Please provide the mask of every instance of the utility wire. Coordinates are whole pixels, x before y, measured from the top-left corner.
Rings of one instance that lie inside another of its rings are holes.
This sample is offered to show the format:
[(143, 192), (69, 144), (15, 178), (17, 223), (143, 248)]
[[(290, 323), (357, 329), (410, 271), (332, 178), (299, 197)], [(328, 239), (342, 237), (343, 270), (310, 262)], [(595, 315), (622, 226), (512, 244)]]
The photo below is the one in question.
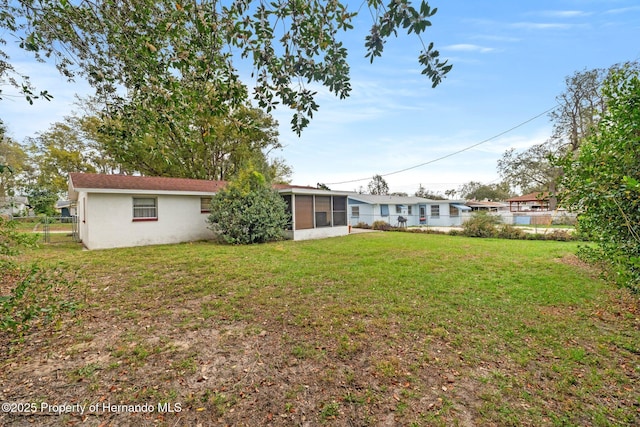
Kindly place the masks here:
[[(556, 105), (535, 116), (528, 119), (502, 132), (484, 140), (459, 150), (429, 161), (412, 166), (399, 170), (379, 175), (384, 177), (404, 172), (424, 166), (453, 156), (469, 150), (493, 140), (506, 134), (542, 116), (547, 114), (557, 108), (559, 107)], [(370, 180), (371, 176), (370, 177), (330, 183), (326, 183), (326, 185), (337, 185), (357, 182), (361, 181)]]

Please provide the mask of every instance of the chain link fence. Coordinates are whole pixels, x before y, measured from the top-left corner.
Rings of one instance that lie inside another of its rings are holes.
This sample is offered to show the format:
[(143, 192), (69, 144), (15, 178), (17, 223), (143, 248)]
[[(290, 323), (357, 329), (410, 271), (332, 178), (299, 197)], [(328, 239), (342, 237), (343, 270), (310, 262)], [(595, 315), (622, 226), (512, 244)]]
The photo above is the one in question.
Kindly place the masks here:
[(56, 243), (79, 242), (78, 223), (78, 217), (74, 215), (72, 216), (42, 216), (20, 217), (11, 217), (17, 224), (17, 230), (24, 233), (34, 233), (40, 235), (40, 241), (47, 243)]

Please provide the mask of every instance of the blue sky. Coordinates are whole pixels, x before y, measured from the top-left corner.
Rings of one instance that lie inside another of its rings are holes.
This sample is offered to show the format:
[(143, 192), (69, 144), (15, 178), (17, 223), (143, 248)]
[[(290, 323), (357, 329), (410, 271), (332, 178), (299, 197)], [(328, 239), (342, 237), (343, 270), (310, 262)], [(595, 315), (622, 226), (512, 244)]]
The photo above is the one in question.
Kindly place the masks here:
[[(388, 42), (383, 56), (371, 64), (364, 57), (364, 36), (371, 19), (364, 14), (357, 20), (358, 31), (344, 40), (350, 51), (353, 90), (349, 99), (340, 100), (318, 87), (320, 110), (300, 138), (289, 130), (290, 112), (282, 110), (273, 114), (280, 123), (280, 138), (285, 148), (274, 155), (284, 158), (294, 169), (293, 183), (303, 185), (326, 183), (335, 190), (355, 190), (366, 186), (374, 174), (382, 174), (392, 191), (415, 192), (420, 184), (436, 193), (455, 188), (471, 180), (490, 183), (499, 181), (495, 163), (508, 148), (524, 149), (547, 139), (552, 128), (547, 116), (543, 115), (503, 135), (463, 152), (438, 161), (434, 160), (487, 140), (537, 116), (553, 107), (556, 98), (565, 88), (565, 77), (585, 69), (606, 68), (616, 63), (640, 60), (640, 4), (635, 0), (537, 0), (434, 0), (429, 3), (439, 11), (432, 19), (433, 26), (422, 36), (426, 42), (434, 41), (442, 56), (455, 66), (442, 84), (433, 90), (426, 77), (421, 76), (417, 60), (421, 42), (415, 37), (404, 35)], [(52, 66), (33, 63), (28, 57), (13, 54), (14, 62), (20, 70), (32, 76), (33, 83), (50, 91), (56, 99), (51, 102), (38, 102), (32, 106), (20, 99), (6, 99), (0, 102), (0, 114), (13, 137), (19, 141), (47, 128), (74, 110), (74, 93), (89, 93), (84, 82), (66, 83)]]

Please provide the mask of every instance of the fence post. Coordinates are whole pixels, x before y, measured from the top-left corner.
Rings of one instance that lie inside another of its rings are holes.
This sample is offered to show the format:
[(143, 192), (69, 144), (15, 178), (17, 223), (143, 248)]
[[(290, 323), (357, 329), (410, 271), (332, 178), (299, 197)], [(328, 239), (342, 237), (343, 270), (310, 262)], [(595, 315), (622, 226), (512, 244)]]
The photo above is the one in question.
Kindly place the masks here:
[(50, 227), (48, 219), (48, 215), (44, 217), (43, 232), (43, 238), (45, 243), (49, 243), (50, 241), (50, 237), (49, 235), (50, 231)]

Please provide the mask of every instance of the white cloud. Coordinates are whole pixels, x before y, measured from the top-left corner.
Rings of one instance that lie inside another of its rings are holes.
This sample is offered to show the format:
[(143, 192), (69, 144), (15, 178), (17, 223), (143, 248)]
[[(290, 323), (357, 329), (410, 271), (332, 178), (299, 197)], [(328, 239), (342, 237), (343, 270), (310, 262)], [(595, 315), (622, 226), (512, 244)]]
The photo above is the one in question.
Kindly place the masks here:
[(493, 35), (483, 34), (479, 34), (471, 37), (472, 39), (479, 40), (486, 40), (496, 42), (500, 42), (515, 43), (521, 41), (521, 39), (516, 37), (510, 36)]
[(541, 16), (559, 18), (566, 18), (585, 17), (593, 14), (590, 12), (586, 12), (578, 10), (549, 10), (536, 13)]
[(631, 12), (635, 12), (640, 11), (640, 6), (633, 6), (629, 7), (623, 8), (610, 9), (604, 12), (606, 14), (623, 14)]
[(516, 28), (528, 30), (544, 30), (557, 29), (564, 30), (569, 29), (575, 26), (570, 24), (556, 23), (532, 22), (518, 22), (510, 24), (511, 27)]
[(454, 44), (452, 45), (444, 46), (443, 49), (455, 51), (473, 52), (486, 53), (495, 51), (495, 48), (485, 47), (473, 44)]

